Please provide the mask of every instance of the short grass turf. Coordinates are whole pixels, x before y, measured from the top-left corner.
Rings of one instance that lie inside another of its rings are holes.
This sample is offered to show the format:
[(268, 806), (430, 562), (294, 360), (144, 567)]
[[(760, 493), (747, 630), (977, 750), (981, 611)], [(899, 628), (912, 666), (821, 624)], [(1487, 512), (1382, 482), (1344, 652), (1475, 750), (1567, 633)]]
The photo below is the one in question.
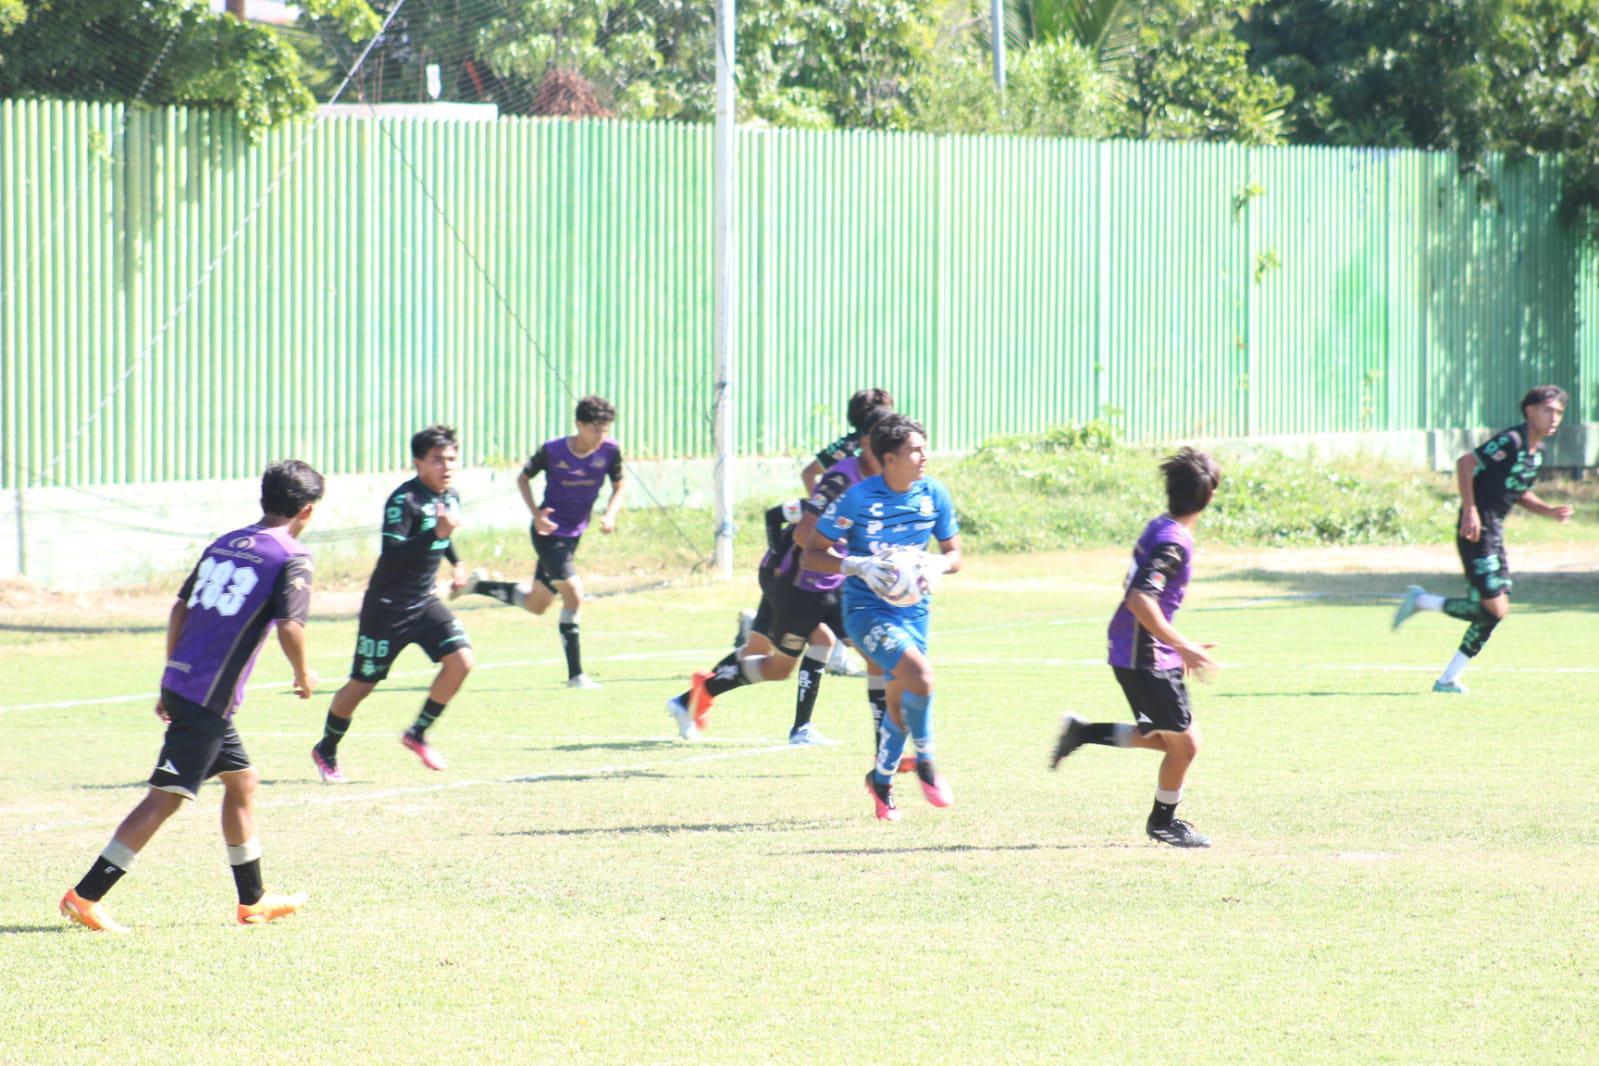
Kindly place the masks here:
[(67, 924), (54, 909), (142, 792), (161, 737), (147, 697), (159, 668), (162, 618), (125, 629), (86, 613), (76, 624), (0, 633), (0, 1061), (884, 1061), (1594, 1061), (1599, 1045), (1599, 830), (1594, 799), (1599, 582), (1591, 572), (1527, 573), (1516, 586), (1517, 609), (1467, 676), (1466, 698), (1427, 691), (1464, 626), (1429, 614), (1390, 634), (1391, 596), (1412, 579), (1457, 591), (1450, 549), (1440, 545), (1430, 574), (1277, 570), (1269, 553), (1203, 555), (1181, 628), (1216, 644), (1225, 671), (1193, 693), (1204, 744), (1181, 809), (1216, 847), (1177, 853), (1142, 837), (1157, 760), (1152, 753), (1086, 747), (1051, 774), (1044, 763), (1062, 711), (1119, 721), (1129, 716), (1101, 653), (1126, 560), (1119, 550), (982, 559), (949, 580), (934, 610), (938, 750), (958, 805), (934, 811), (902, 777), (903, 823), (876, 823), (861, 780), (870, 756), (863, 683), (827, 677), (816, 725), (844, 743), (824, 750), (786, 747), (792, 685), (741, 690), (719, 701), (706, 743), (677, 742), (662, 702), (723, 653), (753, 583), (680, 586), (595, 601), (585, 612), (585, 649), (603, 692), (567, 692), (553, 623), (478, 600), (460, 612), (483, 663), (433, 733), (452, 767), (430, 774), (396, 740), (419, 706), (432, 668), (415, 649), (360, 711), (342, 750), (353, 784), (322, 787), (307, 756), (355, 639), (351, 617), (314, 618), (310, 639), (325, 686), (309, 703), (285, 695), (286, 668), (269, 645), (238, 723), (263, 778), (258, 813), (268, 887), (313, 895), (303, 914), (266, 928), (239, 928), (217, 826), (218, 785), (165, 827), (107, 900), (131, 936), (94, 935)]

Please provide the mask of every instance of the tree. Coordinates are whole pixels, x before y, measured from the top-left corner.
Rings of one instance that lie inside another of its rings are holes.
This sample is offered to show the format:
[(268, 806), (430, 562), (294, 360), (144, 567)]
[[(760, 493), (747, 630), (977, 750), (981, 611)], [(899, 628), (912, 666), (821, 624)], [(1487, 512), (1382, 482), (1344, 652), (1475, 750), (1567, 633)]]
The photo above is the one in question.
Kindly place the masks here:
[(1599, 11), (1590, 0), (1412, 0), (1403, 4), (1358, 0), (1329, 4), (1314, 0), (1266, 0), (1244, 30), (1254, 67), (1295, 89), (1295, 101), (1288, 113), (1289, 136), (1298, 143), (1408, 147), (1458, 152), (1465, 172), (1482, 177), (1485, 157), (1494, 151), (1515, 158), (1559, 153), (1565, 158), (1563, 204), (1567, 221), (1580, 222), (1591, 237), (1599, 238)]
[[(19, 7), (11, 0), (0, 0), (0, 97), (43, 96), (156, 105), (167, 104), (219, 108), (237, 112), (247, 133), (254, 138), (269, 128), (314, 109), (315, 100), (300, 81), (300, 61), (293, 51), (271, 30), (211, 12), (201, 0), (44, 0)], [(362, 0), (302, 0), (305, 7), (334, 19), (350, 35), (370, 34), (377, 28)]]

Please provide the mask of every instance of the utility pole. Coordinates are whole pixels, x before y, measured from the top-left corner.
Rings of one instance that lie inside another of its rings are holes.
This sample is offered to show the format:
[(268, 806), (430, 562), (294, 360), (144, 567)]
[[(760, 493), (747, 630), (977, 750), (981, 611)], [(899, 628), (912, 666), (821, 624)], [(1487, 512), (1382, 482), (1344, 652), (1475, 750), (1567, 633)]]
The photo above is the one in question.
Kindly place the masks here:
[(732, 393), (736, 362), (736, 273), (737, 269), (736, 184), (735, 0), (717, 0), (715, 91), (714, 166), (715, 299), (714, 304), (714, 439), (716, 456), (714, 498), (715, 543), (714, 574), (721, 579), (731, 578), (734, 528), (735, 426)]

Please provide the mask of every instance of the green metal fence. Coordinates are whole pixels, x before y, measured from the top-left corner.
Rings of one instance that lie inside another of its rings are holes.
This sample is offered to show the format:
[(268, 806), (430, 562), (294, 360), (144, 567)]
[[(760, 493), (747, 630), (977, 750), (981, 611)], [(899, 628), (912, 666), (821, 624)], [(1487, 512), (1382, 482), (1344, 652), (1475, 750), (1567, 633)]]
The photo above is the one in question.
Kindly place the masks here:
[[(710, 134), (705, 128), (504, 119), (491, 123), (336, 118), (283, 130), (250, 147), (230, 119), (196, 111), (33, 101), (0, 103), (0, 470), (6, 487), (247, 476), (275, 455), (301, 454), (333, 473), (394, 468), (414, 427), (439, 419), (460, 425), (470, 462), (509, 460), (567, 425), (573, 394), (602, 391), (622, 409), (618, 433), (635, 455), (707, 455), (711, 354)], [(1491, 168), (1496, 200), (1457, 178), (1452, 157), (1432, 153), (956, 138), (750, 130), (741, 136), (738, 424), (741, 451), (773, 454), (812, 446), (836, 432), (847, 393), (864, 384), (886, 385), (946, 449), (1112, 411), (1137, 438), (1405, 429), (1505, 423), (1527, 384), (1556, 380), (1577, 394), (1572, 417), (1599, 419), (1599, 342), (1592, 328), (1599, 275), (1557, 218), (1558, 166), (1549, 162)]]

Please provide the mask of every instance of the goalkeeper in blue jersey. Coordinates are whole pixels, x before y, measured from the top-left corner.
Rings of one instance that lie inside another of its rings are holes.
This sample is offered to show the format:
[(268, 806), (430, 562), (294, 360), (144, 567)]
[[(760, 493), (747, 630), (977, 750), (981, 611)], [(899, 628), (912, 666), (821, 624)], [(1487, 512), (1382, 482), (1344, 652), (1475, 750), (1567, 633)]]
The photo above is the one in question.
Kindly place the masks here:
[[(932, 577), (960, 569), (959, 526), (948, 490), (938, 480), (926, 477), (927, 445), (924, 427), (904, 415), (889, 415), (872, 428), (868, 445), (883, 471), (855, 485), (823, 513), (805, 547), (802, 564), (807, 569), (848, 574), (843, 590), (843, 621), (852, 643), (888, 676), (887, 709), (880, 728), (876, 763), (865, 779), (880, 820), (899, 820), (892, 784), (908, 732), (914, 744), (917, 775), (928, 801), (939, 808), (952, 806), (952, 789), (935, 767), (932, 724), (933, 673), (927, 650)], [(930, 539), (937, 539), (943, 554), (932, 556), (923, 550)]]

